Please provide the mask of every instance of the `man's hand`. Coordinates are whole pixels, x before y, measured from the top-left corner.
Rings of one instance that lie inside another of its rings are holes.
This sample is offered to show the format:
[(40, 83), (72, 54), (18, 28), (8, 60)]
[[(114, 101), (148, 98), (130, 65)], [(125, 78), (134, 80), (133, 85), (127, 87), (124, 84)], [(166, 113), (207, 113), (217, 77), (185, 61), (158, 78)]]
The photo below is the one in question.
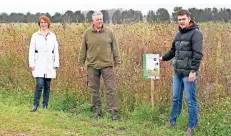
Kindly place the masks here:
[(80, 67), (81, 72), (85, 72), (85, 67)]
[(162, 55), (159, 59), (160, 62), (163, 62), (164, 61), (162, 57)]
[(115, 71), (117, 71), (121, 68), (119, 67), (121, 66), (117, 65), (115, 66), (114, 67)]
[(33, 71), (35, 70), (35, 66), (31, 66), (30, 68), (32, 72)]
[(162, 57), (163, 56), (159, 57), (159, 61), (161, 69), (163, 66), (162, 65), (164, 61)]
[(196, 72), (190, 72), (188, 79), (189, 80), (187, 81), (191, 83), (195, 81), (196, 77)]

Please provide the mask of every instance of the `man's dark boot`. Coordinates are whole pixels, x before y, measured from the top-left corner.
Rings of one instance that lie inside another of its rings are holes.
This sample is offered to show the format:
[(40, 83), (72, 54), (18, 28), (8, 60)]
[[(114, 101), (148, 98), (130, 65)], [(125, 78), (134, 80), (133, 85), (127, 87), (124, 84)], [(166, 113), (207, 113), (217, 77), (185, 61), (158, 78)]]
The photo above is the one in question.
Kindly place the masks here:
[(38, 105), (36, 105), (32, 107), (31, 112), (33, 112), (37, 111)]
[(193, 136), (193, 129), (191, 128), (187, 128), (186, 135), (187, 136)]
[(99, 108), (93, 108), (93, 118), (98, 119), (101, 117), (102, 117), (102, 112), (101, 108), (97, 107)]
[(118, 120), (118, 111), (113, 110), (111, 113), (111, 116), (112, 120)]

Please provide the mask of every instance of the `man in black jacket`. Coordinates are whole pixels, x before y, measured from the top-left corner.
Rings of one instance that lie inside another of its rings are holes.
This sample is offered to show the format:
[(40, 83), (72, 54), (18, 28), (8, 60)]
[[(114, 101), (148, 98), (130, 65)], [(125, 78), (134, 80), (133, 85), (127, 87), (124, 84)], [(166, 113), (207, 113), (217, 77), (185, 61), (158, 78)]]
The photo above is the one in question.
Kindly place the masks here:
[(186, 94), (186, 99), (188, 107), (189, 119), (187, 131), (187, 135), (192, 135), (193, 129), (197, 126), (198, 118), (197, 120), (198, 111), (198, 107), (196, 99), (196, 88), (198, 71), (202, 57), (203, 57), (202, 51), (203, 39), (202, 33), (199, 30), (198, 26), (191, 20), (190, 13), (186, 10), (180, 10), (178, 13), (178, 17), (179, 31), (177, 32), (171, 48), (164, 56), (160, 57), (160, 61), (167, 61), (173, 59), (172, 63), (174, 68), (173, 81), (173, 94), (172, 109), (170, 117), (170, 125), (173, 126), (176, 124), (176, 120), (179, 115), (181, 111), (182, 103), (182, 96), (183, 94), (182, 92), (185, 88)]

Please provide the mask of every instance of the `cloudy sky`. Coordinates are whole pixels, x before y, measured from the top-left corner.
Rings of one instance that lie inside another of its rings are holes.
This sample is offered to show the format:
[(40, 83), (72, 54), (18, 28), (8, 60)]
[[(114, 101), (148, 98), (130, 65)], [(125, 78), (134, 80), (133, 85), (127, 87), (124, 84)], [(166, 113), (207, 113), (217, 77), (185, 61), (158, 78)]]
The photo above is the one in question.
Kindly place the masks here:
[(225, 0), (209, 0), (205, 1), (201, 0), (160, 0), (157, 3), (157, 0), (1, 0), (1, 4), (0, 13), (5, 12), (9, 14), (9, 13), (16, 12), (25, 13), (29, 12), (33, 13), (40, 12), (49, 12), (52, 16), (55, 12), (59, 12), (63, 13), (67, 10), (71, 10), (73, 11), (80, 10), (84, 11), (91, 10), (99, 10), (106, 9), (119, 8), (128, 9), (133, 8), (131, 9), (141, 10), (143, 14), (145, 14), (150, 10), (156, 10), (159, 8), (165, 8), (170, 12), (172, 12), (174, 6), (180, 6), (187, 9), (188, 8), (196, 7), (197, 8), (215, 7), (220, 8), (230, 8), (231, 10), (231, 1)]

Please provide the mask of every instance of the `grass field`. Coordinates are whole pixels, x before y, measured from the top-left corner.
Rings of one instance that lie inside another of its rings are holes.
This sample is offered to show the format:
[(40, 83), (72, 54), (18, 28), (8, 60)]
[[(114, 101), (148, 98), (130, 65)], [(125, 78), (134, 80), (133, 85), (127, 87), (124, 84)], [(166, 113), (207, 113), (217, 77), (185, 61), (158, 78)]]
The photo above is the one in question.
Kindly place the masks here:
[[(60, 47), (60, 68), (57, 72), (57, 79), (52, 80), (50, 105), (48, 110), (39, 109), (35, 114), (29, 112), (32, 105), (33, 95), (33, 90), (35, 86), (35, 82), (28, 67), (28, 49), (31, 36), (39, 27), (35, 24), (0, 24), (0, 120), (0, 135), (88, 135), (131, 135), (184, 136), (187, 123), (187, 107), (184, 101), (183, 111), (177, 122), (177, 128), (169, 128), (168, 123), (168, 118), (171, 108), (171, 97), (172, 69), (169, 61), (161, 65), (161, 75), (160, 80), (155, 81), (155, 88), (154, 99), (155, 105), (152, 109), (151, 104), (150, 80), (142, 79), (142, 53), (156, 53), (163, 55), (170, 47), (177, 28), (177, 24), (159, 24), (137, 23), (134, 24), (108, 25), (115, 31), (122, 58), (122, 64), (118, 72), (116, 70), (120, 120), (115, 122), (110, 121), (110, 116), (104, 108), (104, 118), (97, 120), (92, 119), (90, 108), (90, 93), (86, 86), (86, 73), (80, 73), (77, 58), (81, 42), (83, 32), (91, 24), (53, 24), (50, 29), (56, 33)], [(204, 56), (201, 64), (197, 89), (197, 93), (199, 106), (199, 123), (194, 135), (211, 136), (226, 136), (231, 135), (231, 47), (231, 24), (220, 22), (209, 22), (198, 24), (203, 34), (204, 40), (203, 50)], [(102, 83), (101, 93), (104, 99), (105, 94), (105, 89)]]

